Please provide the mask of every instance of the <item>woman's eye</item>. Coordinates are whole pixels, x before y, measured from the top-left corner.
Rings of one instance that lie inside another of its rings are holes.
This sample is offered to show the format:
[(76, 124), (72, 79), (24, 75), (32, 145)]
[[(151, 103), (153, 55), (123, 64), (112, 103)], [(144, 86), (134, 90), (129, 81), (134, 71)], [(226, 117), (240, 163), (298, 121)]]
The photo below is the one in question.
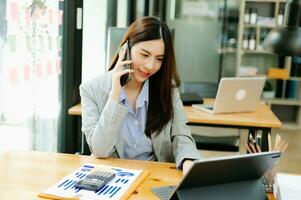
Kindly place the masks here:
[(148, 55), (146, 54), (140, 54), (144, 57), (148, 57)]

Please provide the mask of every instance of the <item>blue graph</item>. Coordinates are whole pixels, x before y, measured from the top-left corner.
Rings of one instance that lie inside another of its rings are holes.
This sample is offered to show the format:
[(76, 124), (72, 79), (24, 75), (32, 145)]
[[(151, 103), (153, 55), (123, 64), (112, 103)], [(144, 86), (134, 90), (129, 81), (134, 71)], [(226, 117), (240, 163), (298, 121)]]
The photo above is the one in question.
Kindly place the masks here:
[(121, 177), (130, 176), (134, 176), (134, 174), (129, 172), (117, 172), (117, 176), (123, 176)]

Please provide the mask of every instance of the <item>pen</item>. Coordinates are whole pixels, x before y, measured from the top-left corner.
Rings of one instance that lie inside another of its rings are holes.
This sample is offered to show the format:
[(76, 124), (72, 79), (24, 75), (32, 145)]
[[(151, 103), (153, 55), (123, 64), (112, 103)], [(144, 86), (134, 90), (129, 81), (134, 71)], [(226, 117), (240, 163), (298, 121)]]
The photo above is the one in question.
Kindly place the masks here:
[(254, 145), (253, 145), (255, 142), (253, 138), (252, 134), (249, 134), (249, 139), (246, 146), (247, 146), (247, 149), (249, 153), (256, 152)]
[(259, 132), (256, 136), (256, 142), (259, 146), (260, 148), (262, 144), (262, 134), (260, 133)]
[[(249, 140), (246, 146), (248, 152), (251, 153), (261, 152), (261, 148), (260, 147), (256, 142), (256, 141), (250, 133), (249, 138)], [(261, 138), (259, 139), (258, 137), (258, 141), (261, 142)]]

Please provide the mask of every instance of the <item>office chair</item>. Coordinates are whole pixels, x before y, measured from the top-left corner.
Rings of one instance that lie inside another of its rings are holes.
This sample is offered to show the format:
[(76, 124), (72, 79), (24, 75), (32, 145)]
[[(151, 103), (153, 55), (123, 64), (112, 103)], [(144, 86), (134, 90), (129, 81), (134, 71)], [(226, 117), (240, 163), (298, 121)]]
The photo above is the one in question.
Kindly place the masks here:
[[(222, 135), (222, 134), (211, 136), (210, 134), (206, 134), (198, 133), (194, 131), (192, 131), (192, 135), (196, 143), (197, 149), (202, 150), (224, 151), (233, 152), (238, 152), (239, 150), (239, 134), (235, 135), (231, 134), (232, 135)], [(180, 90), (181, 93), (195, 93), (202, 97), (203, 98), (215, 98), (218, 86), (218, 84), (217, 83), (207, 82), (184, 82), (181, 89)], [(221, 135), (223, 136), (218, 136)]]
[(109, 27), (107, 35), (106, 56), (106, 66), (108, 67), (110, 64), (115, 54), (118, 53), (118, 48), (123, 37), (127, 30), (127, 28), (125, 27)]

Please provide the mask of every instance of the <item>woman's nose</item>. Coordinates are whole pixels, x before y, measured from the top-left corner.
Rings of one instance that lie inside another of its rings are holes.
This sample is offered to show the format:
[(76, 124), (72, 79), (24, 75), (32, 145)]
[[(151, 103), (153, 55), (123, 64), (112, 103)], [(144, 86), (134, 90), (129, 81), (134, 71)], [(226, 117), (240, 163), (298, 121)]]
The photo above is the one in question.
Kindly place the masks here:
[(144, 68), (148, 70), (152, 70), (152, 69), (154, 66), (155, 62), (154, 61), (156, 60), (152, 59), (150, 59), (145, 63)]

